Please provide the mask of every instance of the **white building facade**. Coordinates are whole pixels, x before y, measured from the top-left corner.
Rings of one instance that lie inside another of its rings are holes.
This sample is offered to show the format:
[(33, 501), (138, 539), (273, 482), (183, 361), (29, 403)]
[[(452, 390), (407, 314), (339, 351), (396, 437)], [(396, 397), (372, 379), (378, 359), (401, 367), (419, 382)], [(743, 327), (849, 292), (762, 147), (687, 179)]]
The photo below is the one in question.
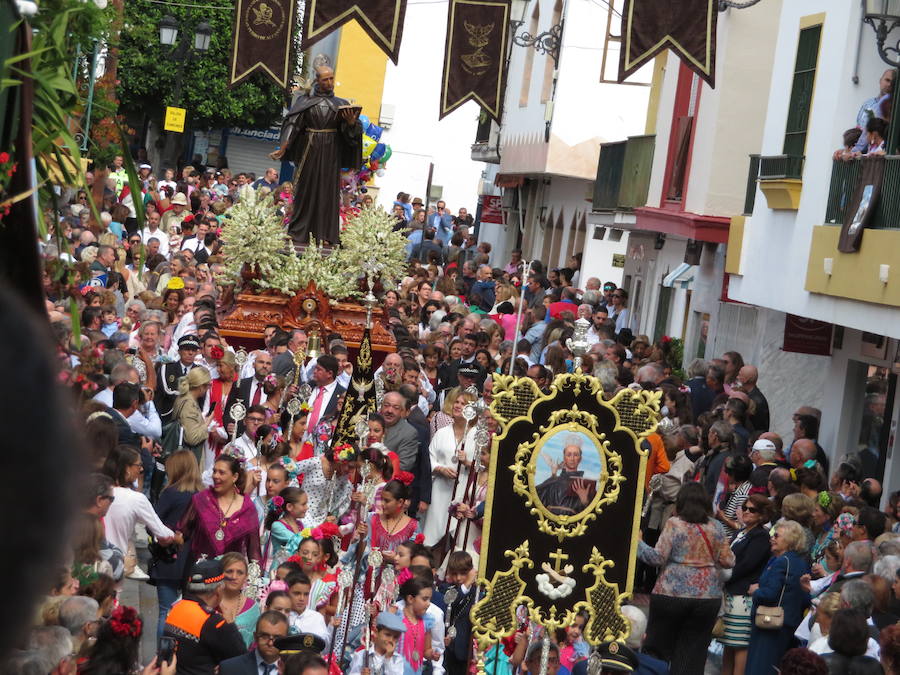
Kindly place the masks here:
[(747, 216), (731, 228), (728, 250), (728, 298), (749, 306), (738, 306), (732, 328), (715, 337), (716, 348), (732, 348), (737, 339), (745, 360), (759, 364), (762, 390), (769, 396), (775, 430), (790, 435), (790, 415), (799, 404), (822, 409), (820, 443), (834, 460), (848, 452), (860, 451), (870, 467), (869, 475), (885, 480), (885, 493), (900, 486), (900, 462), (894, 461), (895, 431), (900, 408), (895, 392), (900, 330), (900, 215), (896, 211), (900, 177), (895, 173), (896, 133), (889, 130), (882, 197), (865, 232), (858, 253), (839, 253), (838, 238), (845, 212), (852, 204), (859, 162), (832, 161), (833, 152), (842, 145), (842, 132), (855, 126), (862, 102), (879, 95), (879, 81), (888, 66), (878, 55), (874, 31), (863, 23), (861, 3), (838, 0), (791, 0), (780, 7), (768, 104), (757, 169), (750, 164)]

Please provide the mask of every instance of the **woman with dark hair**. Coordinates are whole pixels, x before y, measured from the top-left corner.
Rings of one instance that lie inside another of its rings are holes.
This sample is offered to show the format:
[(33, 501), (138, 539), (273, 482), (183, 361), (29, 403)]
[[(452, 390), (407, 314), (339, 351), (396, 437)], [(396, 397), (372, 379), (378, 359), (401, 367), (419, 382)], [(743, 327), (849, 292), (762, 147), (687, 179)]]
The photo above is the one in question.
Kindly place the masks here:
[(666, 416), (673, 421), (676, 426), (680, 426), (694, 423), (690, 397), (675, 386), (669, 385), (663, 385), (659, 388), (663, 391), (663, 405), (667, 410)]
[[(419, 320), (417, 327), (417, 336), (420, 341), (425, 340), (431, 331), (430, 326), (431, 315), (437, 310), (441, 308), (441, 303), (436, 300), (428, 299), (422, 306), (420, 311)], [(431, 287), (427, 282), (422, 282), (419, 288), (427, 288), (429, 297), (430, 297)]]
[(668, 520), (654, 549), (640, 540), (638, 556), (644, 563), (661, 569), (651, 596), (645, 650), (655, 656), (669, 662), (672, 675), (702, 675), (712, 631), (721, 605), (722, 581), (719, 568), (733, 568), (735, 558), (721, 524), (711, 518), (710, 498), (700, 483), (690, 482), (682, 486), (676, 498), (675, 515)]
[(422, 369), (433, 388), (437, 389), (438, 385), (438, 380), (439, 374), (438, 367), (441, 361), (442, 351), (438, 346), (430, 345), (424, 348), (422, 352)]
[(494, 372), (496, 365), (488, 349), (477, 349), (473, 356), (476, 363), (482, 367), (487, 374)]
[(736, 560), (731, 577), (725, 585), (723, 622), (724, 634), (718, 640), (724, 647), (722, 675), (744, 675), (751, 627), (750, 615), (753, 601), (748, 593), (749, 586), (757, 582), (769, 558), (769, 539), (766, 527), (772, 516), (770, 501), (762, 494), (752, 494), (738, 508), (738, 519), (744, 525), (730, 545)]
[(825, 478), (818, 468), (808, 468), (802, 466), (795, 471), (796, 477), (795, 482), (799, 488), (801, 493), (815, 500), (821, 491), (825, 490), (827, 486)]
[[(174, 530), (189, 508), (193, 496), (203, 489), (198, 465), (194, 456), (190, 451), (182, 449), (175, 452), (166, 459), (165, 466), (169, 484), (161, 493), (155, 510), (164, 524)], [(180, 555), (172, 558), (162, 550), (154, 549), (159, 554), (154, 556), (148, 571), (150, 575), (150, 584), (156, 586), (159, 614), (157, 629), (157, 637), (162, 636), (165, 620), (171, 607), (178, 598), (182, 581), (186, 575), (187, 555)], [(190, 539), (184, 542), (184, 550), (190, 550)]]
[(232, 551), (242, 553), (251, 561), (259, 562), (261, 557), (259, 525), (257, 512), (251, 497), (240, 493), (240, 486), (244, 484), (244, 472), (240, 460), (223, 452), (214, 462), (212, 474), (212, 487), (194, 494), (191, 499), (191, 506), (179, 523), (177, 531), (182, 540), (190, 539), (190, 553), (186, 556), (188, 567), (203, 555), (212, 558)]
[(794, 648), (787, 651), (779, 664), (778, 672), (786, 674), (797, 675), (829, 675), (829, 671), (828, 664), (824, 661), (822, 657), (806, 648)]
[[(801, 586), (800, 578), (810, 572), (808, 564), (805, 559), (806, 541), (802, 526), (795, 520), (783, 520), (778, 523), (772, 536), (770, 546), (772, 555), (757, 584), (752, 584), (747, 591), (753, 596), (753, 606), (751, 610), (751, 619), (754, 623), (751, 629), (746, 671), (750, 675), (770, 675), (790, 645), (796, 630), (803, 618), (803, 612), (810, 603), (810, 594)], [(781, 627), (773, 629), (758, 628), (755, 624), (759, 606), (781, 607), (783, 611), (783, 622)]]
[(166, 288), (162, 294), (163, 309), (167, 312), (169, 323), (174, 323), (178, 310), (185, 298), (185, 293), (183, 288)]
[(113, 611), (108, 621), (101, 624), (96, 641), (88, 654), (86, 662), (79, 666), (78, 673), (84, 675), (128, 675), (139, 672), (172, 675), (176, 672), (176, 659), (157, 668), (155, 661), (142, 671), (138, 661), (143, 622), (135, 609), (127, 606), (121, 606)]
[(869, 628), (865, 614), (859, 610), (846, 608), (837, 610), (832, 619), (828, 639), (828, 647), (833, 651), (822, 655), (828, 666), (829, 674), (842, 675), (873, 675), (885, 672), (877, 659), (866, 655), (869, 642)]
[[(165, 545), (171, 544), (175, 533), (164, 525), (143, 493), (131, 488), (143, 471), (143, 465), (138, 451), (129, 446), (120, 445), (113, 450), (104, 466), (104, 472), (114, 480), (113, 499), (104, 520), (107, 540), (124, 552), (129, 551), (129, 544), (133, 535), (135, 524), (139, 522), (144, 524), (149, 532), (156, 537), (160, 544)], [(142, 571), (135, 565), (133, 574), (138, 578), (145, 578)]]
[(716, 510), (716, 518), (724, 525), (726, 534), (732, 539), (741, 528), (741, 523), (737, 518), (737, 510), (747, 499), (751, 488), (750, 477), (754, 469), (752, 462), (746, 455), (736, 455), (725, 460), (724, 471), (726, 478), (726, 490), (720, 502), (720, 506)]
[(736, 382), (739, 371), (745, 364), (740, 353), (734, 351), (724, 352), (722, 359), (725, 377), (725, 391), (730, 395), (735, 382)]

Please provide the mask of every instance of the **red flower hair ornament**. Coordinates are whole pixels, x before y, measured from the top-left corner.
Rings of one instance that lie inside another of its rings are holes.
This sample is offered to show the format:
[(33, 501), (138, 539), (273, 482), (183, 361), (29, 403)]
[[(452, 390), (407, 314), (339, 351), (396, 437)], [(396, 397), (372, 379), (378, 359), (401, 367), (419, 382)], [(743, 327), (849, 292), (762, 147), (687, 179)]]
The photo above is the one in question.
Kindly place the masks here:
[(142, 621), (136, 610), (132, 607), (123, 605), (116, 608), (111, 615), (108, 624), (114, 635), (118, 637), (124, 637), (139, 638), (142, 632)]

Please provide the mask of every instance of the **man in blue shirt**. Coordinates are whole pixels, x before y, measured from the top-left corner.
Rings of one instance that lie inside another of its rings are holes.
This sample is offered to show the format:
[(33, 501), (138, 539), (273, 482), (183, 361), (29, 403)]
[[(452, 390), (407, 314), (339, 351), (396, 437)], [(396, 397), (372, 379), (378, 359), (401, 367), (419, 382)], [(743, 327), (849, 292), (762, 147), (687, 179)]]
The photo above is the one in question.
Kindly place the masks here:
[(258, 189), (261, 187), (266, 187), (274, 192), (278, 187), (278, 171), (274, 168), (268, 168), (265, 172), (264, 176), (256, 180), (252, 185), (253, 189)]
[(429, 226), (435, 230), (435, 239), (440, 241), (445, 252), (449, 246), (453, 231), (453, 218), (444, 201), (441, 200), (437, 202), (435, 212), (429, 216), (428, 221)]

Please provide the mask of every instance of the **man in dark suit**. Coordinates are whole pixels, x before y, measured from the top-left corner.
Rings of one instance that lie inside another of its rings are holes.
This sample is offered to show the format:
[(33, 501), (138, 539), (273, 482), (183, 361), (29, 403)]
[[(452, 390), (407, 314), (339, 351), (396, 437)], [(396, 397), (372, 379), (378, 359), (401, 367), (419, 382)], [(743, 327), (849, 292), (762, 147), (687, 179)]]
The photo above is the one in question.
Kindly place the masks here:
[[(240, 399), (248, 409), (252, 406), (264, 404), (267, 398), (263, 388), (266, 377), (272, 373), (273, 362), (272, 357), (268, 351), (260, 350), (254, 360), (254, 375), (241, 380), (237, 389), (236, 399)], [(226, 427), (232, 423), (230, 412), (231, 402), (230, 399), (226, 406), (223, 417)], [(241, 420), (238, 424), (237, 436), (244, 434), (244, 424)]]
[(308, 429), (313, 430), (318, 423), (324, 419), (332, 418), (337, 414), (339, 397), (347, 390), (338, 384), (336, 379), (339, 372), (339, 365), (337, 359), (330, 355), (321, 355), (316, 361), (312, 374), (312, 380), (315, 385), (308, 401), (310, 412), (308, 419)]
[(401, 470), (410, 472), (414, 471), (419, 454), (419, 436), (414, 427), (405, 419), (407, 415), (406, 399), (400, 392), (386, 392), (383, 397), (380, 413), (385, 419), (386, 427), (383, 442), (389, 449), (397, 454), (400, 460)]
[(283, 637), (288, 634), (288, 625), (287, 618), (280, 612), (271, 610), (263, 613), (258, 619), (254, 636), (257, 648), (243, 655), (222, 661), (219, 667), (219, 675), (277, 675), (280, 651), (275, 645), (276, 638)]
[(178, 383), (181, 377), (185, 376), (189, 370), (195, 366), (195, 359), (200, 349), (200, 341), (196, 335), (189, 334), (181, 337), (178, 341), (178, 350), (179, 360), (175, 362), (160, 364), (157, 380), (157, 384), (154, 396), (154, 401), (160, 417), (164, 424), (171, 421), (171, 414), (174, 402), (178, 395)]
[(431, 464), (429, 451), (431, 434), (429, 422), (418, 405), (419, 393), (415, 385), (405, 384), (400, 387), (399, 392), (405, 399), (407, 411), (406, 421), (415, 429), (418, 435), (418, 453), (415, 466), (412, 471), (414, 478), (411, 486), (411, 495), (409, 513), (412, 517), (417, 518), (427, 510), (431, 500)]

